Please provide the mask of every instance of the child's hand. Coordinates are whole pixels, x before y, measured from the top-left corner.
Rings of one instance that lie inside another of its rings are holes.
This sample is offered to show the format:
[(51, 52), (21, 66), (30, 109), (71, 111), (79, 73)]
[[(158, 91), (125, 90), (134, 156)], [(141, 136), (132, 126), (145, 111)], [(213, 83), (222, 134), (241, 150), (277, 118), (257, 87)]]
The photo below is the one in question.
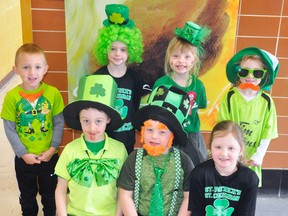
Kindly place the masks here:
[(247, 162), (246, 160), (246, 164), (249, 166), (258, 166), (262, 164), (258, 164), (256, 161), (252, 160), (248, 160)]
[(43, 161), (41, 162), (46, 162), (50, 161), (50, 160), (55, 153), (56, 151), (56, 149), (52, 147), (51, 148), (43, 152), (38, 156), (38, 160)]
[(29, 153), (28, 154), (24, 154), (21, 158), (25, 161), (26, 164), (31, 164), (29, 165), (35, 164), (39, 164), (42, 162), (38, 159), (38, 155), (33, 154)]

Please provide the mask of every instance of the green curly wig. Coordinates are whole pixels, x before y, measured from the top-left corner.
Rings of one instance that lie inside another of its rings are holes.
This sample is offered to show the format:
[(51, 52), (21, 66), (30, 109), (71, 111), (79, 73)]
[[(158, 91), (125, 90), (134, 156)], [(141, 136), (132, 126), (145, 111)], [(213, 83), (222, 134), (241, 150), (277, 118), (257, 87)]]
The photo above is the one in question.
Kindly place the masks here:
[(143, 47), (143, 40), (141, 32), (138, 28), (131, 28), (115, 25), (111, 25), (108, 27), (104, 27), (99, 30), (99, 33), (93, 50), (93, 54), (96, 59), (97, 63), (102, 66), (109, 64), (108, 57), (108, 53), (111, 48), (111, 44), (116, 41), (119, 41), (127, 45), (128, 49), (128, 57), (127, 64), (136, 63), (142, 63), (142, 55), (144, 50)]

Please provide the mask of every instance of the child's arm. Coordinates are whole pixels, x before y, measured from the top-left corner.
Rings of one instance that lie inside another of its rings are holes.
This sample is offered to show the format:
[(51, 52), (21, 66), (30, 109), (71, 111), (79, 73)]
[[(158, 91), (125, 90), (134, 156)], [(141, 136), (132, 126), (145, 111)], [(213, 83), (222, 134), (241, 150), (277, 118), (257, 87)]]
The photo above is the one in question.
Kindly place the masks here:
[(247, 162), (248, 165), (251, 166), (258, 166), (262, 164), (263, 160), (264, 157), (269, 146), (271, 140), (269, 139), (262, 139), (260, 142), (259, 146), (258, 146), (257, 150)]
[(62, 111), (61, 113), (53, 117), (53, 132), (51, 144), (49, 149), (41, 153), (38, 158), (39, 160), (44, 162), (48, 162), (56, 152), (62, 140), (62, 138), (64, 127), (64, 119)]
[(178, 215), (181, 216), (187, 216), (185, 215), (190, 216), (191, 214), (191, 213), (188, 209), (189, 196), (189, 192), (187, 191), (185, 191), (183, 192), (184, 198), (180, 207)]
[(58, 181), (57, 186), (55, 192), (56, 207), (57, 211), (57, 215), (60, 216), (67, 216), (67, 195), (68, 181), (60, 177), (58, 177)]
[(5, 120), (3, 121), (4, 125), (4, 128), (6, 136), (9, 141), (16, 156), (23, 159), (24, 160), (26, 164), (39, 164), (42, 162), (38, 159), (38, 155), (28, 153), (25, 146), (22, 143), (15, 129), (16, 127), (16, 123), (11, 121)]
[(133, 199), (133, 191), (123, 190), (125, 189), (119, 188), (118, 191), (118, 195), (119, 199), (118, 200), (120, 203), (121, 208), (124, 215), (127, 216), (136, 216), (138, 215), (136, 209)]

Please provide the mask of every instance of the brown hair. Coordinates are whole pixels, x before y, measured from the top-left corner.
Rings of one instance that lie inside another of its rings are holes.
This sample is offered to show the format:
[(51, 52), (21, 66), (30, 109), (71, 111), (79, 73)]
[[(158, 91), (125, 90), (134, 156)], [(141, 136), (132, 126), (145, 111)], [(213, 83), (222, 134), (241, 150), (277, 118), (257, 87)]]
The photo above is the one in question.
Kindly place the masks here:
[(213, 129), (211, 133), (209, 141), (208, 148), (210, 152), (210, 159), (211, 157), (211, 146), (212, 142), (215, 137), (223, 137), (229, 134), (232, 134), (234, 138), (235, 138), (240, 146), (240, 148), (242, 152), (242, 154), (240, 154), (240, 159), (239, 157), (240, 162), (243, 162), (245, 157), (244, 156), (245, 141), (242, 130), (241, 129), (239, 125), (234, 122), (230, 120), (225, 120), (216, 124)]
[(188, 51), (190, 51), (194, 54), (195, 58), (195, 64), (194, 66), (189, 73), (191, 74), (195, 74), (197, 77), (200, 68), (200, 64), (199, 55), (197, 47), (193, 45), (187, 41), (182, 39), (178, 37), (174, 37), (170, 42), (166, 51), (165, 60), (165, 73), (168, 74), (171, 72), (170, 61), (171, 54), (176, 51), (179, 50), (184, 53)]
[(15, 66), (17, 66), (19, 56), (21, 53), (38, 54), (42, 55), (43, 57), (43, 59), (46, 66), (47, 64), (47, 62), (46, 57), (44, 52), (40, 47), (35, 44), (31, 43), (26, 43), (28, 44), (24, 44), (20, 47), (18, 49), (15, 55)]

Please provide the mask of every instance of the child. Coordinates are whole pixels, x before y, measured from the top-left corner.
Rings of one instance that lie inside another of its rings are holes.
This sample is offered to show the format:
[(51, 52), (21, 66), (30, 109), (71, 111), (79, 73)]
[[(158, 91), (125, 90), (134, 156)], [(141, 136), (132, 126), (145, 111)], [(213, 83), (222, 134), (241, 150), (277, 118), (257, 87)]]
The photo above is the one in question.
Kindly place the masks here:
[[(78, 100), (67, 105), (64, 109), (63, 113), (66, 124), (73, 129), (83, 131), (81, 137), (76, 139), (67, 145), (64, 149), (55, 168), (55, 172), (58, 176), (58, 182), (56, 190), (56, 200), (57, 212), (59, 216), (76, 215), (86, 216), (91, 215), (99, 215), (104, 216), (121, 215), (121, 210), (117, 206), (117, 194), (116, 181), (122, 165), (127, 157), (127, 153), (123, 144), (107, 136), (104, 130), (113, 130), (121, 126), (123, 123), (119, 114), (114, 108), (117, 85), (111, 76), (105, 75), (89, 75), (81, 78), (79, 83), (78, 96)], [(69, 199), (67, 203), (66, 196), (69, 189)]]
[(184, 124), (184, 128), (188, 133), (188, 140), (187, 145), (183, 146), (182, 150), (190, 156), (195, 166), (200, 163), (206, 160), (207, 154), (206, 146), (202, 135), (200, 131), (200, 122), (198, 114), (198, 109), (206, 108), (207, 104), (205, 88), (202, 82), (197, 77), (200, 67), (200, 58), (204, 52), (201, 44), (211, 32), (207, 28), (203, 28), (192, 22), (187, 22), (183, 29), (176, 28), (174, 32), (176, 36), (171, 40), (168, 46), (165, 58), (165, 75), (157, 80), (154, 85), (153, 89), (162, 84), (166, 84), (175, 86), (187, 92), (189, 96), (191, 105), (191, 109), (189, 112), (188, 118)]
[(151, 215), (155, 216), (164, 215), (191, 215), (188, 210), (189, 184), (190, 174), (194, 166), (188, 155), (171, 145), (185, 145), (187, 141), (187, 136), (182, 127), (182, 124), (188, 114), (189, 108), (189, 96), (183, 91), (175, 87), (159, 86), (152, 92), (148, 102), (148, 105), (142, 108), (137, 112), (133, 121), (133, 126), (139, 131), (141, 131), (141, 141), (144, 147), (133, 151), (128, 157), (123, 166), (117, 183), (119, 190), (119, 201), (124, 215), (141, 215), (146, 216)]
[(54, 190), (55, 191), (57, 179), (53, 174), (55, 165), (58, 159), (57, 151), (62, 139), (64, 124), (62, 112), (64, 105), (60, 92), (55, 88), (41, 81), (48, 70), (46, 59), (44, 52), (41, 48), (34, 44), (23, 44), (17, 51), (15, 58), (15, 65), (12, 70), (21, 77), (22, 83), (7, 93), (4, 100), (1, 117), (4, 121), (4, 127), (6, 135), (15, 153), (15, 166), (16, 176), (20, 193), (19, 199), (23, 215), (33, 215), (37, 216), (38, 210), (38, 206), (36, 198), (38, 191), (40, 195), (43, 207), (44, 215), (55, 215), (56, 211)]
[(247, 167), (242, 165), (238, 160), (243, 158), (245, 143), (242, 132), (239, 126), (231, 121), (222, 121), (215, 125), (212, 131), (209, 144), (210, 151), (212, 159), (209, 160), (199, 165), (192, 171), (191, 178), (191, 183), (189, 197), (189, 209), (192, 213), (193, 216), (214, 215), (247, 215), (251, 216), (255, 214), (256, 201), (258, 188), (257, 187), (259, 180), (256, 174)]
[(127, 150), (128, 154), (133, 151), (135, 142), (135, 131), (131, 122), (135, 112), (138, 110), (142, 93), (142, 85), (138, 77), (137, 73), (126, 66), (133, 63), (142, 63), (142, 58), (143, 48), (142, 35), (139, 29), (135, 27), (135, 24), (133, 20), (129, 18), (129, 10), (127, 6), (118, 4), (111, 4), (106, 6), (105, 10), (108, 17), (109, 18), (103, 21), (104, 27), (99, 32), (94, 51), (95, 57), (98, 63), (103, 66), (93, 74), (108, 74), (114, 78), (118, 86), (116, 101), (116, 106), (125, 122), (121, 128), (117, 128), (117, 130), (108, 132), (109, 136), (121, 142), (123, 142)]
[(269, 89), (273, 83), (279, 68), (279, 63), (276, 57), (269, 53), (256, 47), (248, 47), (236, 53), (227, 64), (226, 71), (227, 77), (230, 82), (236, 86), (227, 92), (224, 96), (221, 103), (218, 117), (218, 121), (227, 120), (231, 120), (239, 124), (244, 133), (246, 143), (245, 152), (246, 150), (247, 159), (246, 163), (256, 172), (260, 180), (260, 187), (262, 183), (261, 165), (265, 154), (270, 142), (270, 140), (278, 137), (277, 128), (277, 119), (275, 105), (270, 95), (261, 89)]

